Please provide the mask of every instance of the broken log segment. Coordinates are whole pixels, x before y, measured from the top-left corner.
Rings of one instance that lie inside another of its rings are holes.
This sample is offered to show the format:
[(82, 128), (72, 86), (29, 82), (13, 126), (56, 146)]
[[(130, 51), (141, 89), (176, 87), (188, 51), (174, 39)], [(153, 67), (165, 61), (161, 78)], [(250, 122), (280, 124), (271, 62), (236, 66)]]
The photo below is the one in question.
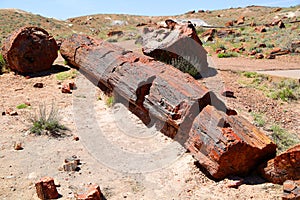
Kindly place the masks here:
[(264, 178), (273, 183), (279, 184), (283, 184), (286, 180), (299, 180), (300, 178), (300, 143), (277, 156), (273, 159), (261, 165), (260, 170), (261, 173)]
[[(156, 126), (158, 130), (187, 147), (198, 160), (205, 156), (206, 160), (216, 163), (211, 168), (218, 168), (216, 171), (210, 170), (210, 166), (202, 164), (215, 178), (220, 179), (225, 177), (230, 174), (239, 174), (247, 173), (266, 158), (275, 156), (276, 146), (264, 134), (256, 129), (240, 117), (232, 118), (226, 114), (233, 113), (222, 101), (217, 98), (215, 94), (202, 85), (192, 77), (169, 65), (156, 61), (149, 57), (128, 51), (122, 48), (101, 40), (94, 39), (87, 36), (75, 34), (71, 37), (63, 41), (60, 52), (67, 62), (80, 70), (86, 77), (103, 90), (108, 93), (113, 93), (116, 102), (120, 102), (128, 106), (128, 109), (136, 115), (147, 125), (152, 126)], [(232, 138), (227, 139), (224, 133), (215, 134), (209, 125), (197, 120), (199, 114), (209, 119), (217, 120), (214, 116), (221, 116), (225, 119), (219, 122), (218, 127), (225, 128), (232, 127), (233, 131), (238, 137), (237, 142), (231, 142)], [(197, 132), (198, 129), (205, 130), (208, 137), (213, 139), (207, 140), (200, 135), (202, 134)], [(211, 155), (204, 152), (219, 152), (219, 159), (214, 159)], [(188, 145), (195, 146), (199, 143), (205, 144), (194, 150)], [(213, 109), (208, 109), (209, 104)], [(231, 161), (235, 166), (229, 164)], [(226, 157), (230, 159), (225, 161)], [(202, 157), (199, 156), (201, 151)], [(253, 151), (253, 153), (245, 154)], [(241, 164), (237, 164), (240, 160)]]
[(275, 151), (276, 145), (272, 143), (268, 137), (260, 132), (257, 128), (242, 117), (237, 115), (231, 115), (229, 116), (224, 113), (217, 110), (212, 106), (207, 105), (194, 120), (194, 121), (185, 146), (189, 151), (191, 151), (198, 161), (214, 178), (219, 179), (233, 174), (243, 176), (248, 173), (257, 166), (257, 163), (261, 163), (262, 161), (267, 160), (275, 156)]

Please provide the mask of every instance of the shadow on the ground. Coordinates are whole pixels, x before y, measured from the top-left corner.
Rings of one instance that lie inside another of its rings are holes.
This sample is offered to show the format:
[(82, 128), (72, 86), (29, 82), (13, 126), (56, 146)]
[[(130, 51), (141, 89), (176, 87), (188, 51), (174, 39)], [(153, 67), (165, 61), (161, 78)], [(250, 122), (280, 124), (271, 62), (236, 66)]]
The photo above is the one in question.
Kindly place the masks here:
[[(266, 180), (259, 176), (255, 171), (250, 174), (246, 176), (242, 177), (243, 176), (228, 176), (227, 179), (234, 181), (242, 181), (242, 184), (249, 185), (257, 185), (266, 183)], [(194, 163), (197, 168), (203, 173), (211, 180), (218, 182), (222, 180), (223, 179), (216, 179), (210, 175), (208, 171), (202, 166), (201, 165), (198, 161), (195, 161)]]
[(20, 73), (20, 75), (27, 76), (29, 76), (31, 78), (42, 77), (47, 76), (61, 72), (67, 71), (71, 69), (72, 68), (61, 65), (52, 65), (52, 67), (48, 70), (40, 72), (32, 73)]
[(208, 66), (208, 67), (205, 71), (201, 72), (201, 78), (206, 78), (216, 76), (218, 73), (216, 69)]

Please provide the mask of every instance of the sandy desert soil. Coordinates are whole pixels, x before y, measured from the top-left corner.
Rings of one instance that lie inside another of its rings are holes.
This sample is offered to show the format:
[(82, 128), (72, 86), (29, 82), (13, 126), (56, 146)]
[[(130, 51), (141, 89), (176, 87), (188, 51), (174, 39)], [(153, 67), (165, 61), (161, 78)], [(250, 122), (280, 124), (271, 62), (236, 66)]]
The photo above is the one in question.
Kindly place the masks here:
[[(130, 160), (112, 152), (112, 157), (105, 157), (104, 152), (108, 152), (112, 149), (104, 149), (108, 146), (93, 137), (94, 124), (100, 129), (102, 134), (112, 147), (119, 147), (126, 152), (130, 152), (136, 155), (140, 153), (151, 153), (162, 149), (173, 143), (170, 139), (154, 130), (145, 127), (136, 117), (129, 113), (122, 113), (121, 117), (115, 113), (123, 106), (117, 105), (110, 107), (106, 106), (106, 98), (101, 91), (86, 80), (82, 75), (78, 74), (75, 80), (57, 81), (55, 73), (42, 76), (29, 78), (9, 73), (0, 76), (1, 95), (0, 104), (0, 112), (12, 107), (18, 112), (18, 116), (1, 115), (0, 150), (0, 180), (0, 199), (37, 199), (34, 183), (44, 176), (52, 176), (59, 185), (58, 189), (61, 199), (75, 199), (74, 195), (83, 191), (84, 187), (90, 183), (99, 183), (105, 199), (245, 199), (281, 199), (282, 191), (282, 186), (266, 182), (254, 174), (244, 178), (244, 183), (236, 189), (227, 186), (242, 178), (238, 177), (231, 177), (218, 182), (212, 180), (205, 176), (197, 166), (193, 157), (177, 146), (177, 154), (174, 158), (144, 170), (148, 165), (144, 163), (144, 167), (138, 166), (136, 172), (122, 170), (120, 163)], [(230, 71), (218, 71), (218, 75), (201, 81), (213, 90), (219, 90), (223, 88), (230, 88), (234, 91), (237, 98), (225, 100), (229, 106), (235, 109), (251, 121), (251, 117), (247, 111), (250, 109), (258, 111), (262, 109), (270, 110), (270, 118), (281, 121), (286, 120), (286, 128), (294, 132), (299, 132), (299, 113), (299, 104), (280, 104), (267, 98), (255, 89), (247, 88), (241, 88), (236, 81), (237, 74)], [(60, 111), (61, 123), (70, 128), (66, 133), (71, 136), (62, 138), (50, 138), (46, 136), (40, 136), (28, 135), (28, 118), (30, 113), (34, 113), (41, 103), (45, 103), (49, 109), (53, 101)], [(65, 172), (60, 169), (65, 159), (73, 155), (79, 157), (81, 161), (80, 170), (75, 172)], [(76, 81), (77, 89), (71, 94), (62, 94), (60, 88), (61, 84)], [(16, 105), (29, 101), (32, 107), (24, 109), (16, 109)], [(22, 142), (23, 150), (16, 151), (13, 147), (14, 142)], [(34, 88), (33, 85), (38, 82), (44, 83), (44, 88)], [(214, 81), (223, 82), (219, 88), (214, 87)], [(80, 141), (73, 140), (73, 135), (78, 136)], [(128, 133), (126, 128), (130, 129), (134, 135)], [(120, 162), (113, 166), (111, 161)], [(62, 66), (62, 59), (56, 62)], [(94, 146), (90, 146), (88, 142), (93, 142)], [(283, 113), (282, 110), (289, 110)], [(85, 116), (80, 115), (85, 112)]]

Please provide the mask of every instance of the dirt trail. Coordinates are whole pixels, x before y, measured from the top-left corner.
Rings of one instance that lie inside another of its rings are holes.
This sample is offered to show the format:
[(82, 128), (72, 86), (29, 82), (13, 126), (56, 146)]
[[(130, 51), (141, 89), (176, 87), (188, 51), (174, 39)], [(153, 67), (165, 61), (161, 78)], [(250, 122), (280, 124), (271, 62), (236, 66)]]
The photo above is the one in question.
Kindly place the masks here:
[[(300, 79), (300, 70), (296, 70), (297, 69), (293, 70), (280, 70), (268, 71), (270, 70), (262, 71), (256, 71), (259, 73), (265, 74), (273, 76), (283, 77), (296, 79)], [(299, 64), (300, 66), (300, 63)]]
[(215, 55), (211, 57), (217, 69), (222, 70), (242, 71), (246, 71), (277, 70), (299, 70), (300, 68), (300, 56), (292, 56), (288, 55), (284, 56), (279, 56), (274, 59), (268, 60), (270, 59), (257, 59), (245, 57), (241, 57), (221, 58), (217, 58)]

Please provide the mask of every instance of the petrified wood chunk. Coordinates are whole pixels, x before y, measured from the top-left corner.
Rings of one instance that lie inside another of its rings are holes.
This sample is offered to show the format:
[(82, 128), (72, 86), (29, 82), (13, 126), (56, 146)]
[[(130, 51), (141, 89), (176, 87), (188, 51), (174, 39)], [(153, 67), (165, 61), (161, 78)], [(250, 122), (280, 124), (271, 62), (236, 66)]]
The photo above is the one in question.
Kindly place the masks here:
[(58, 192), (54, 183), (54, 179), (50, 177), (44, 177), (36, 183), (35, 184), (37, 195), (40, 199), (44, 200), (51, 199), (57, 199), (59, 196)]
[(278, 184), (282, 184), (284, 181), (289, 180), (299, 180), (300, 178), (300, 143), (277, 156), (273, 159), (265, 163), (261, 166), (260, 171), (263, 177), (267, 179), (269, 181)]
[(41, 28), (37, 27), (23, 27), (11, 34), (5, 42), (2, 48), (3, 54), (6, 61), (11, 69), (23, 73), (29, 73), (42, 71), (50, 69), (54, 61), (58, 55), (58, 47), (56, 42), (54, 38), (49, 35), (47, 31)]
[[(179, 66), (184, 58), (184, 66), (188, 63), (194, 67), (200, 75), (205, 72), (208, 68), (207, 58), (207, 54), (206, 50), (202, 47), (202, 43), (197, 34), (194, 25), (190, 22), (182, 24), (179, 24), (170, 19), (165, 21), (167, 26), (166, 28), (152, 28), (146, 27), (143, 31), (141, 38), (141, 42), (143, 47), (142, 50), (145, 55), (152, 57), (155, 59), (169, 64), (173, 62), (178, 63)], [(185, 71), (192, 71), (189, 69)]]

